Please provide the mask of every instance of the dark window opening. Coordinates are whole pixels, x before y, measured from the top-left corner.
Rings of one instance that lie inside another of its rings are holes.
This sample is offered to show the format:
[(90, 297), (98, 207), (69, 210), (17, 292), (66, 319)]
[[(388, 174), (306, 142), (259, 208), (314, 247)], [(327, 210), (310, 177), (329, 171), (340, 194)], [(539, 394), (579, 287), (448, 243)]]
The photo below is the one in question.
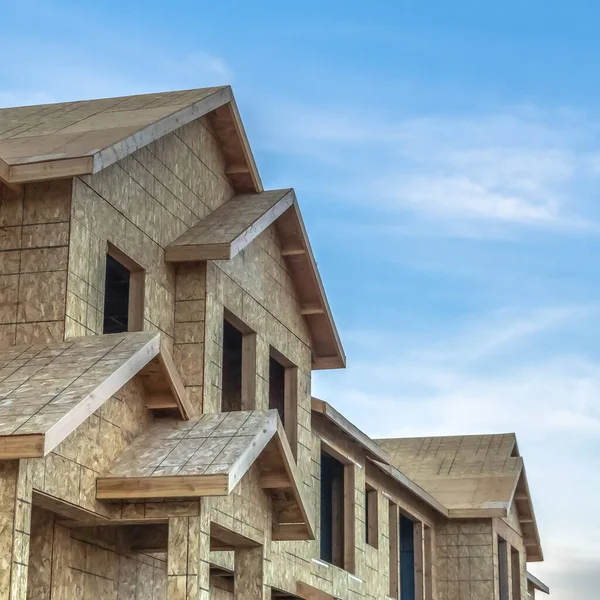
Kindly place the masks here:
[(114, 258), (107, 254), (106, 261), (105, 296), (104, 305), (104, 316), (103, 333), (107, 334), (127, 332), (129, 325), (129, 311), (130, 281), (131, 275), (130, 271)]
[(279, 413), (281, 421), (285, 424), (285, 368), (281, 363), (271, 356), (269, 360), (269, 409), (276, 409)]
[(378, 548), (378, 533), (379, 529), (378, 524), (378, 495), (377, 490), (367, 484), (365, 487), (365, 517), (366, 539), (366, 543), (375, 548)]
[(414, 521), (400, 514), (400, 530), (399, 534), (400, 540), (400, 600), (415, 600), (415, 551), (414, 528)]
[(222, 373), (222, 411), (226, 412), (242, 410), (242, 365), (243, 343), (243, 334), (239, 330), (226, 320), (224, 320), (223, 327), (223, 350)]
[(321, 452), (320, 513), (320, 559), (344, 569), (344, 472), (345, 468), (344, 464), (325, 452)]
[(498, 570), (499, 582), (500, 600), (509, 600), (509, 584), (508, 561), (508, 546), (506, 541), (498, 536)]

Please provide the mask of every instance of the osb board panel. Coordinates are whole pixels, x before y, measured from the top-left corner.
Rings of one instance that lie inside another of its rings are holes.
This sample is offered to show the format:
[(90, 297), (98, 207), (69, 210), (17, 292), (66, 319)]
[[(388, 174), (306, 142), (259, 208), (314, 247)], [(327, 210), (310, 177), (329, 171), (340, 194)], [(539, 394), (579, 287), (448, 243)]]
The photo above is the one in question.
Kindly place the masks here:
[(277, 414), (273, 411), (242, 411), (236, 412), (202, 415), (186, 421), (161, 419), (153, 423), (147, 431), (137, 439), (115, 462), (106, 475), (110, 477), (159, 477), (179, 475), (196, 475), (227, 474), (248, 449), (256, 445), (259, 437), (263, 435), (268, 426), (277, 420)]
[(210, 521), (214, 522), (223, 527), (261, 544), (270, 539), (273, 515), (271, 500), (260, 485), (260, 470), (257, 464), (251, 466), (240, 482), (228, 496), (207, 498), (202, 499), (201, 513)]
[(44, 459), (31, 460), (34, 470), (34, 489), (102, 516), (120, 516), (121, 512), (120, 506), (106, 505), (96, 500), (96, 480), (139, 434), (150, 425), (151, 417), (145, 406), (145, 393), (140, 381), (133, 379), (91, 416)]
[(246, 231), (285, 196), (289, 194), (290, 189), (264, 191), (258, 194), (246, 194), (236, 196), (230, 200), (186, 232), (171, 244), (171, 248), (186, 246), (198, 247), (201, 252), (203, 246), (226, 246), (230, 252), (232, 242)]
[(460, 520), (438, 525), (436, 533), (436, 542), (437, 562), (436, 567), (438, 600), (450, 600), (456, 598), (479, 598), (493, 600), (494, 596), (494, 578), (495, 574), (494, 551), (494, 539), (491, 520), (467, 521)]
[(522, 469), (522, 458), (514, 455), (515, 441), (514, 433), (493, 435), (454, 436), (430, 438), (389, 439), (377, 441), (390, 456), (395, 466), (443, 504), (450, 509), (493, 508), (504, 508), (508, 510), (517, 481)]
[(0, 435), (45, 434), (95, 391), (101, 400), (99, 388), (118, 369), (123, 367), (135, 356), (141, 353), (158, 335), (151, 333), (132, 333), (80, 338), (61, 343), (20, 346), (0, 350)]
[(70, 209), (71, 203), (71, 180), (61, 180), (52, 182), (26, 185), (20, 194), (0, 184), (0, 347), (34, 342), (59, 341), (63, 340), (67, 278), (67, 263)]
[(0, 600), (25, 600), (27, 585), (29, 558), (32, 491), (31, 472), (26, 463), (14, 461), (0, 461)]
[(210, 95), (219, 88), (206, 88), (194, 90), (63, 103), (0, 109), (0, 157), (10, 164), (77, 157), (92, 154), (103, 148), (110, 146), (160, 119)]
[(73, 187), (73, 203), (69, 257), (67, 312), (67, 335), (87, 335), (101, 332), (103, 321), (105, 261), (108, 241), (123, 252), (145, 271), (144, 329), (159, 329), (172, 338), (174, 334), (175, 269), (164, 261), (164, 247), (204, 217), (234, 195), (225, 175), (225, 166), (218, 144), (201, 120), (197, 120), (162, 138), (94, 175), (76, 178)]
[(269, 355), (271, 346), (298, 368), (298, 418), (297, 430), (299, 471), (304, 479), (309, 473), (310, 422), (310, 393), (311, 353), (307, 326), (299, 312), (290, 276), (286, 272), (275, 228), (270, 227), (231, 261), (209, 262), (207, 266), (206, 288), (207, 292), (204, 303), (205, 333), (202, 351), (204, 360), (203, 387), (203, 406), (205, 412), (217, 412), (221, 410), (222, 382), (222, 330), (225, 309), (232, 313), (256, 333), (256, 409), (268, 408)]
[(108, 530), (102, 538), (94, 538), (87, 532), (69, 529), (57, 523), (54, 514), (35, 507), (32, 534), (32, 560), (31, 579), (27, 596), (27, 600), (135, 600), (139, 598), (166, 599), (167, 570), (165, 561), (143, 554), (120, 551), (117, 543), (111, 540), (111, 534), (116, 534), (116, 530)]

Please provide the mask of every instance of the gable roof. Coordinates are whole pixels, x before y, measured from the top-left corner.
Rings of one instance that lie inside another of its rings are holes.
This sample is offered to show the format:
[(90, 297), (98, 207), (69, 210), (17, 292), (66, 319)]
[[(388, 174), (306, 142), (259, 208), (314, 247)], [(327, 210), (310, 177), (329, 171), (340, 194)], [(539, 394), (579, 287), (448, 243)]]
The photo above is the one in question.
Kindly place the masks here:
[(208, 114), (215, 134), (219, 140), (228, 166), (226, 173), (235, 189), (240, 192), (261, 192), (262, 186), (230, 86), (209, 88), (32, 106), (0, 109), (0, 179), (12, 184), (95, 173), (157, 139), (198, 118)]
[[(185, 390), (173, 366), (167, 351), (161, 344), (161, 335), (157, 332), (139, 332), (74, 338), (61, 343), (30, 345), (0, 349), (0, 459), (28, 458), (45, 456), (72, 432), (136, 374), (150, 378), (154, 388), (163, 383), (166, 389), (162, 394), (171, 394), (173, 401), (171, 406), (178, 408), (184, 419), (192, 415)], [(157, 369), (162, 375), (162, 382), (157, 382)]]
[(515, 444), (514, 434), (489, 436), (466, 436), (378, 440), (379, 444), (390, 454), (394, 465), (443, 503), (453, 514), (478, 512), (493, 516), (507, 516), (522, 467), (522, 458), (511, 455)]
[(546, 594), (550, 594), (550, 590), (548, 586), (528, 571), (527, 576), (528, 586), (532, 587), (536, 591), (540, 591)]
[(274, 508), (277, 515), (277, 502), (283, 500), (286, 515), (275, 524), (273, 539), (314, 539), (314, 529), (307, 503), (303, 496), (302, 486), (288, 442), (276, 410), (262, 411), (241, 411), (202, 415), (187, 421), (161, 419), (155, 422), (145, 434), (140, 435), (112, 465), (108, 474), (97, 479), (97, 499), (107, 500), (166, 498), (192, 498), (210, 496), (226, 496), (233, 490), (257, 459), (263, 474), (261, 482), (263, 488), (274, 497)]
[(236, 196), (188, 230), (166, 248), (165, 259), (171, 262), (181, 262), (226, 259), (231, 259), (274, 222), (283, 245), (282, 252), (288, 270), (294, 282), (299, 304), (299, 311), (305, 317), (311, 334), (313, 357), (313, 369), (344, 368), (346, 363), (345, 355), (327, 298), (293, 188)]
[(511, 507), (515, 502), (529, 561), (542, 560), (542, 551), (532, 503), (522, 459), (519, 454), (515, 433), (503, 434), (431, 437), (425, 438), (400, 438), (376, 440), (391, 457), (392, 464), (448, 508), (449, 518), (508, 517)]
[(377, 468), (439, 513), (448, 517), (448, 509), (437, 500), (391, 464), (391, 459), (387, 452), (372, 439), (359, 429), (328, 403), (312, 396), (312, 427), (325, 442), (329, 428), (334, 427), (348, 440), (352, 443), (359, 446), (366, 456)]
[(167, 246), (165, 252), (165, 259), (169, 262), (188, 262), (210, 260), (229, 260), (237, 254), (287, 210), (296, 199), (292, 189), (266, 191), (256, 194), (248, 194), (235, 196), (196, 224)]

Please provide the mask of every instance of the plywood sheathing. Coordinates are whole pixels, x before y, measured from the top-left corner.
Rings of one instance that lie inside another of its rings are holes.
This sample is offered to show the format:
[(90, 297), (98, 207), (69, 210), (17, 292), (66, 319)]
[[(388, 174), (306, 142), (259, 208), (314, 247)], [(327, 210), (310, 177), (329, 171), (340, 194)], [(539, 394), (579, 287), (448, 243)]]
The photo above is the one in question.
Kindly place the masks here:
[(392, 458), (394, 465), (449, 509), (449, 517), (454, 518), (481, 516), (508, 519), (514, 503), (520, 516), (528, 521), (523, 527), (522, 534), (526, 540), (528, 560), (536, 561), (543, 558), (540, 540), (522, 459), (519, 455), (514, 433), (477, 436), (454, 436), (431, 438), (417, 438), (376, 440)]
[(299, 305), (297, 310), (307, 321), (311, 333), (313, 354), (313, 368), (340, 368), (345, 366), (345, 356), (300, 213), (294, 191), (289, 189), (265, 191), (260, 194), (236, 196), (190, 229), (166, 248), (165, 259), (176, 263), (192, 261), (215, 260), (229, 260), (238, 254), (275, 221), (282, 245), (280, 256), (293, 280), (295, 296)]
[(10, 184), (22, 182), (55, 179), (96, 173), (179, 128), (221, 107), (212, 122), (222, 143), (226, 145), (233, 185), (240, 184), (240, 192), (260, 192), (262, 188), (230, 87), (220, 87), (47, 105), (0, 109), (0, 178)]
[[(447, 508), (396, 468), (391, 465), (391, 458), (378, 444), (359, 429), (328, 403), (322, 400), (312, 397), (312, 426), (324, 442), (332, 438), (338, 440), (338, 444), (345, 448), (353, 446), (359, 448), (371, 464), (376, 466), (378, 470), (408, 490), (410, 494), (423, 501), (440, 514), (448, 517), (449, 513)], [(372, 472), (374, 470), (367, 465)], [(390, 481), (389, 485), (394, 485)]]
[(237, 195), (213, 212), (166, 247), (165, 259), (170, 262), (187, 262), (222, 259), (227, 260), (236, 255), (290, 207), (295, 198), (291, 189), (263, 191), (259, 194)]
[(523, 463), (520, 457), (512, 455), (515, 439), (513, 434), (501, 435), (395, 439), (377, 441), (391, 457), (394, 465), (449, 508), (450, 516), (461, 517), (461, 512), (476, 511), (481, 511), (481, 516), (507, 516)]
[[(0, 427), (0, 459), (36, 457), (45, 456), (86, 420), (133, 377), (149, 365), (155, 357), (161, 358), (161, 340), (159, 332), (144, 332), (78, 338), (55, 344), (41, 344), (0, 350), (0, 413), (2, 420)], [(183, 409), (183, 417), (189, 416), (185, 391), (180, 383), (173, 383), (171, 390), (179, 388), (180, 396), (171, 392)], [(177, 382), (179, 377), (171, 365), (168, 382)]]
[(210, 565), (208, 561), (210, 544), (210, 535), (207, 521), (199, 516), (194, 517), (173, 517), (169, 519), (168, 553), (167, 564), (167, 600), (209, 600), (210, 573)]
[(70, 529), (60, 523), (58, 515), (33, 505), (30, 569), (27, 600), (65, 600), (75, 598), (133, 600), (140, 598), (166, 599), (167, 574), (166, 560), (132, 550), (129, 544), (123, 543), (119, 528)]
[(0, 600), (26, 600), (31, 525), (32, 479), (31, 470), (27, 464), (16, 461), (0, 462)]
[(197, 119), (94, 175), (74, 179), (73, 187), (73, 205), (71, 229), (67, 310), (67, 336), (102, 334), (105, 261), (109, 242), (141, 267), (145, 274), (144, 307), (144, 329), (160, 329), (171, 341), (174, 335), (175, 268), (164, 261), (164, 247), (235, 194), (224, 173), (226, 166), (217, 141), (206, 126), (204, 119)]
[(62, 341), (64, 334), (65, 302), (66, 298), (69, 227), (71, 204), (71, 186), (69, 181), (26, 185), (20, 192), (15, 192), (0, 183), (0, 347), (11, 345), (38, 342)]
[[(186, 422), (160, 420), (135, 441), (112, 466), (109, 473), (97, 480), (97, 498), (106, 500), (154, 498), (189, 498), (209, 496), (226, 496), (233, 490), (258, 458), (267, 474), (275, 472), (283, 476), (282, 483), (267, 486), (269, 493), (276, 494), (281, 490), (275, 502), (285, 501), (285, 514), (281, 508), (282, 522), (278, 524), (278, 539), (287, 539), (286, 535), (294, 535), (296, 540), (310, 538), (313, 534), (312, 518), (309, 514), (295, 467), (294, 460), (276, 411), (244, 411), (201, 416)], [(290, 524), (295, 525), (289, 534)]]
[(307, 320), (311, 335), (313, 358), (313, 369), (324, 369), (345, 368), (346, 358), (324, 288), (298, 204), (296, 200), (291, 207), (277, 220), (276, 227), (283, 245), (282, 250), (287, 269), (294, 281), (300, 313)]

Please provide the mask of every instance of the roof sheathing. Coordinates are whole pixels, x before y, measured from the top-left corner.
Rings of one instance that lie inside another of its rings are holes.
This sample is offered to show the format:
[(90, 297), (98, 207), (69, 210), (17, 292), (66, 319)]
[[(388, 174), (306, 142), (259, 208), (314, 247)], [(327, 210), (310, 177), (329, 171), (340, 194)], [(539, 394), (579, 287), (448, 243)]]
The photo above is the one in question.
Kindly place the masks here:
[(230, 86), (219, 87), (46, 105), (0, 109), (0, 178), (10, 185), (29, 182), (96, 173), (141, 148), (196, 119), (211, 113), (212, 128), (222, 145), (227, 163), (226, 173), (235, 189), (242, 193), (262, 191), (262, 185)]

